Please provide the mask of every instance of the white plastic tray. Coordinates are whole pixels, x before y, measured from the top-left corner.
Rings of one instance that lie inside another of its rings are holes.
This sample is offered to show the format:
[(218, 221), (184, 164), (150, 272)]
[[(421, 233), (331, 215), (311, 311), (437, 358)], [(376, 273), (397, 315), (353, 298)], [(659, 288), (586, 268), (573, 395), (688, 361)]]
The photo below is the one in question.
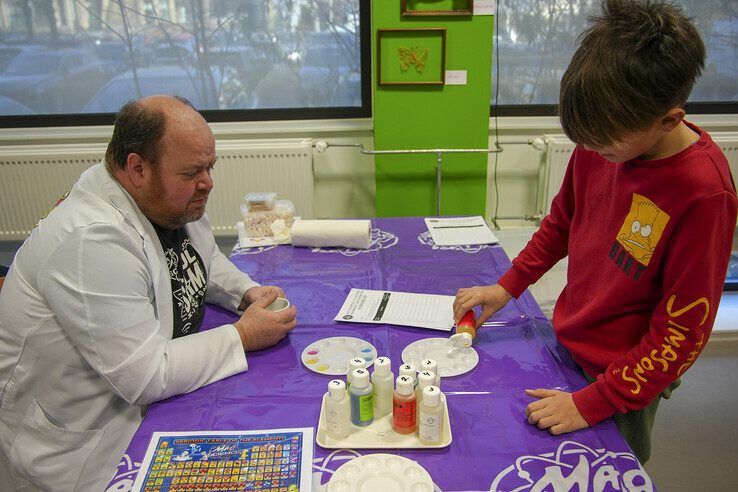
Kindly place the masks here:
[(417, 432), (410, 434), (399, 434), (394, 431), (392, 426), (393, 420), (391, 413), (377, 419), (369, 426), (362, 427), (351, 424), (352, 431), (347, 438), (340, 440), (334, 439), (328, 436), (324, 420), (325, 402), (326, 396), (324, 394), (317, 428), (316, 443), (324, 448), (331, 449), (382, 449), (405, 448), (443, 448), (452, 443), (452, 437), (447, 402), (444, 394), (441, 400), (444, 409), (443, 430), (444, 440), (438, 444), (423, 444), (418, 437)]

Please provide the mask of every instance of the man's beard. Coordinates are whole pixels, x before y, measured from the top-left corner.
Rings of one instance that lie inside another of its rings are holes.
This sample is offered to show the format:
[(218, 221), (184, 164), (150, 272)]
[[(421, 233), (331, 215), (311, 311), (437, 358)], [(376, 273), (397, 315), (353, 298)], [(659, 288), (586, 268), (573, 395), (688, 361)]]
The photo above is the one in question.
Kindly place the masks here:
[[(160, 178), (159, 171), (154, 169), (154, 180), (149, 191), (144, 192), (144, 200), (138, 204), (140, 209), (142, 210), (149, 220), (164, 228), (171, 229), (176, 229), (185, 225), (190, 222), (197, 221), (203, 217), (205, 210), (205, 205), (201, 208), (193, 210), (186, 209), (179, 214), (171, 215), (165, 215), (166, 213), (148, 206), (149, 203), (155, 203), (162, 200), (165, 195), (165, 191)], [(191, 198), (189, 204), (193, 201), (208, 197), (209, 193)]]

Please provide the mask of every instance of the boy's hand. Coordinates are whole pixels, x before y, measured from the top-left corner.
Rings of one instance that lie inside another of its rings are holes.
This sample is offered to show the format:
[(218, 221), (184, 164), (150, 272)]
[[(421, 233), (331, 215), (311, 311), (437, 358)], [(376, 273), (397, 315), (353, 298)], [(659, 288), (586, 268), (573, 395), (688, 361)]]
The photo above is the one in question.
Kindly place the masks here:
[(476, 328), (478, 328), (495, 313), (506, 305), (512, 296), (499, 284), (489, 286), (477, 286), (469, 288), (463, 288), (458, 290), (453, 304), (454, 318), (457, 323), (466, 312), (481, 304), (483, 308), (482, 313), (476, 321)]
[(530, 424), (535, 425), (543, 430), (547, 429), (553, 436), (582, 429), (589, 426), (581, 415), (574, 403), (571, 393), (556, 390), (540, 389), (525, 390), (527, 395), (540, 399), (531, 403), (526, 407), (525, 414)]

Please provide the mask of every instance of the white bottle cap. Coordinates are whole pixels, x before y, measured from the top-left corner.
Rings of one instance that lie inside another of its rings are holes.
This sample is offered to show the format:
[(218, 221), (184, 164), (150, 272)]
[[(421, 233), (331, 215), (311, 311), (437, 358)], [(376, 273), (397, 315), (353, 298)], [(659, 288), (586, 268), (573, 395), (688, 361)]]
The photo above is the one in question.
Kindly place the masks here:
[(359, 388), (365, 387), (369, 385), (369, 372), (365, 369), (355, 369), (352, 373), (351, 382), (352, 386)]
[(349, 371), (351, 372), (356, 369), (362, 369), (366, 368), (366, 362), (364, 359), (360, 358), (353, 358), (349, 360), (349, 365), (350, 367)]
[(418, 374), (418, 387), (422, 389), (426, 387), (431, 385), (435, 385), (436, 377), (435, 373), (425, 370)]
[(414, 390), (415, 383), (414, 378), (406, 375), (401, 375), (396, 378), (396, 390), (398, 394), (403, 395), (409, 395), (414, 393), (415, 389)]
[(335, 379), (328, 382), (328, 390), (331, 398), (335, 400), (343, 400), (346, 396), (346, 385), (344, 381)]
[(417, 374), (415, 366), (411, 364), (405, 364), (401, 366), (400, 365), (399, 374), (400, 375), (404, 375), (409, 376), (415, 379)]
[(420, 371), (430, 371), (434, 373), (438, 373), (438, 365), (435, 359), (426, 359), (421, 362), (420, 367)]
[(378, 375), (386, 375), (390, 373), (391, 365), (391, 360), (387, 357), (379, 357), (374, 360), (374, 373)]
[(423, 404), (430, 407), (434, 407), (438, 405), (440, 401), (441, 392), (438, 387), (431, 385), (424, 388), (422, 392), (423, 394)]

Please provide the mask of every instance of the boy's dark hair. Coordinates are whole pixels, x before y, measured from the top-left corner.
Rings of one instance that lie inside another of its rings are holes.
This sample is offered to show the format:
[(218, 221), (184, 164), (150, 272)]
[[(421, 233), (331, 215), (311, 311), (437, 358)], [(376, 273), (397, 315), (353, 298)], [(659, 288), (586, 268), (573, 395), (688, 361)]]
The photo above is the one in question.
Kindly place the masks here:
[(669, 110), (685, 103), (696, 80), (704, 68), (705, 47), (695, 27), (678, 6), (668, 2), (645, 0), (603, 0), (601, 15), (590, 17), (588, 28), (580, 35), (580, 43), (561, 81), (558, 111), (563, 129), (569, 138), (576, 143), (599, 147), (608, 146), (626, 135), (648, 128)]
[[(125, 169), (129, 153), (136, 153), (151, 165), (156, 166), (159, 162), (161, 151), (160, 144), (166, 128), (166, 119), (164, 113), (160, 110), (152, 108), (136, 100), (127, 102), (117, 114), (114, 121), (113, 134), (106, 151), (105, 161), (108, 169), (111, 173), (116, 169)], [(172, 96), (179, 101), (194, 109), (192, 105), (187, 99), (177, 96)]]

